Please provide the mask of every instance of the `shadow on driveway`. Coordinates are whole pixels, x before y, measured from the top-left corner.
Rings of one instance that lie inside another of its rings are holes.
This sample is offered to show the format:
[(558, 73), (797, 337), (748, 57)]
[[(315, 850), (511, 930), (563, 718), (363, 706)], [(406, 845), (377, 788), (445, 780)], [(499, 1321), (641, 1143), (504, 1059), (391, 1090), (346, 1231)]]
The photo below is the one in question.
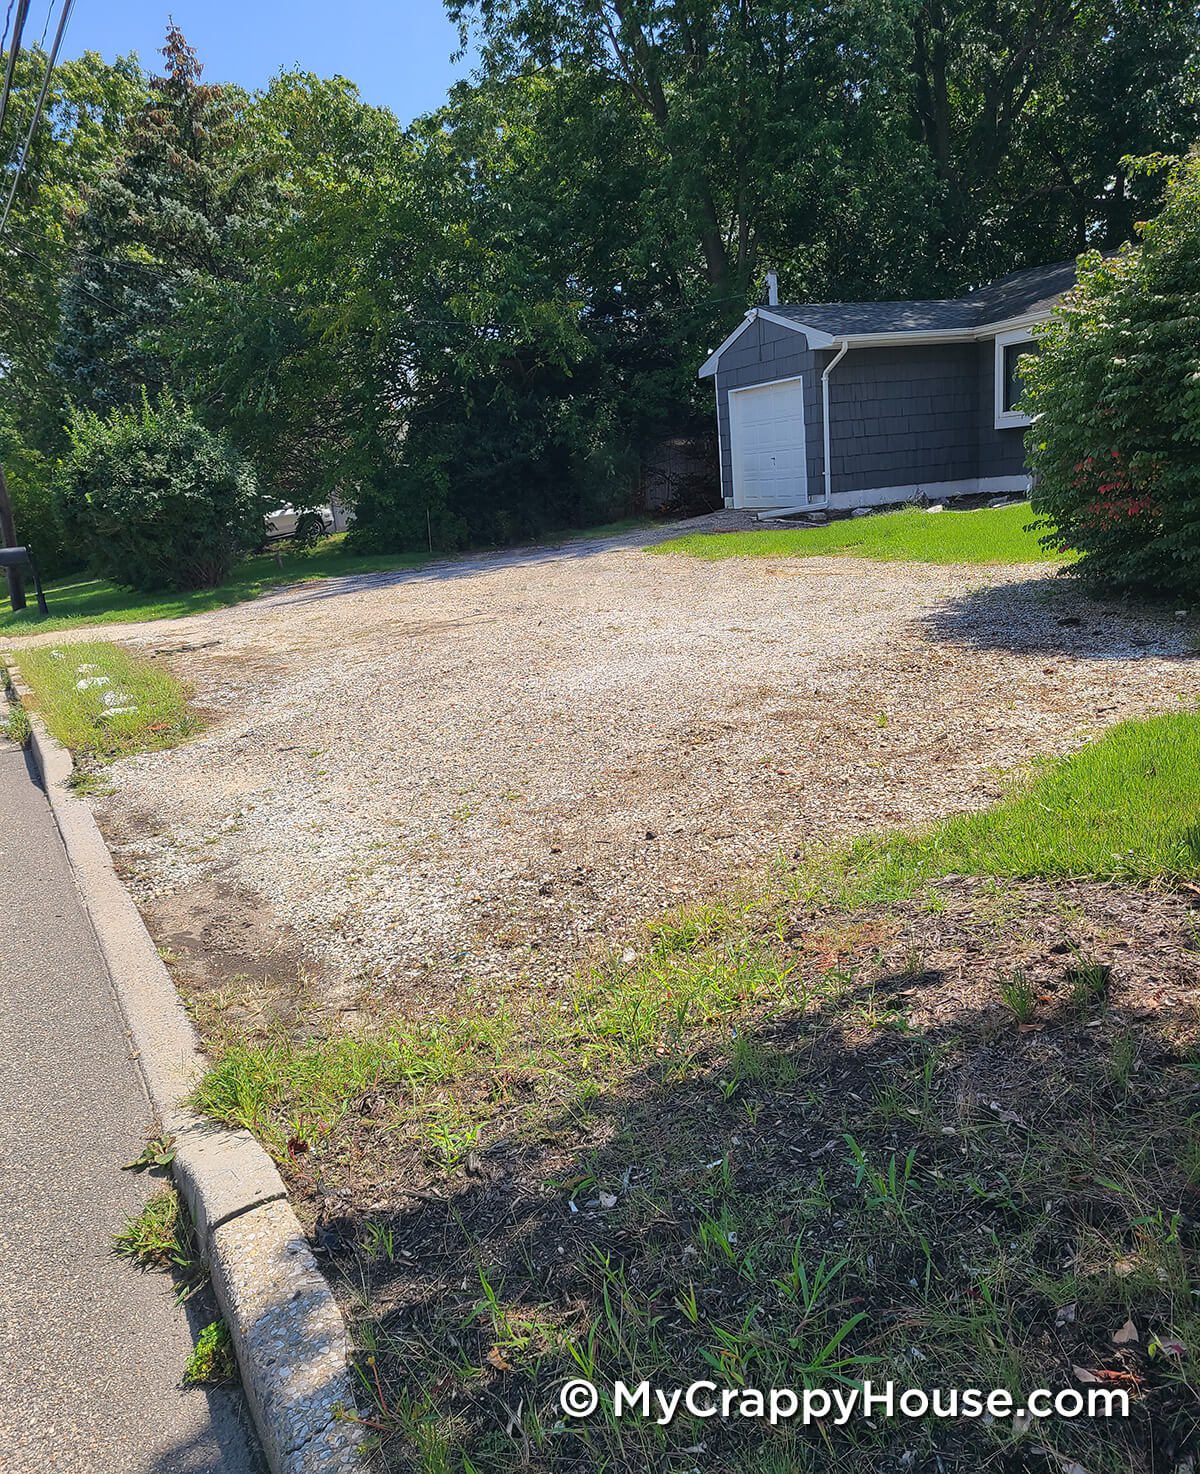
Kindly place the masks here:
[(1176, 619), (1171, 608), (1134, 610), (1118, 602), (1091, 598), (1076, 585), (1051, 573), (1015, 582), (981, 587), (946, 601), (924, 620), (924, 629), (935, 640), (985, 651), (1000, 651), (1017, 655), (1047, 654), (1087, 660), (1176, 659), (1196, 655), (1196, 632), (1190, 624)]

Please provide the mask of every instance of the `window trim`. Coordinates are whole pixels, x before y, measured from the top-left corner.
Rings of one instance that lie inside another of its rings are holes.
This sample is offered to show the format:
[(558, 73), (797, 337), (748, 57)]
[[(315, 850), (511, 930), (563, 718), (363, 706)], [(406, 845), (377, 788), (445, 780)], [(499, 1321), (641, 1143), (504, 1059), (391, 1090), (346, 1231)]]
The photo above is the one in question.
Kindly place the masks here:
[(994, 339), (994, 421), (996, 429), (1028, 427), (1032, 422), (1031, 417), (1022, 411), (1006, 409), (1004, 405), (1005, 373), (1005, 349), (1017, 343), (1031, 343), (1035, 340), (1031, 329), (1027, 327), (998, 334)]

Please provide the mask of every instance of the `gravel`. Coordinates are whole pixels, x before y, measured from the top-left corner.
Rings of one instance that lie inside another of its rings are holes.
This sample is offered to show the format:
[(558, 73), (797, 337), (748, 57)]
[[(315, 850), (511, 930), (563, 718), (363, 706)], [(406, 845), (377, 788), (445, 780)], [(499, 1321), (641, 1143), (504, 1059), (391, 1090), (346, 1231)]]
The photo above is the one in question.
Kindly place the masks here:
[(1006, 773), (1037, 756), (1066, 752), (1115, 721), (1197, 697), (1200, 669), (1188, 656), (1196, 636), (1186, 622), (1099, 606), (1041, 567), (996, 569), (881, 563), (846, 558), (701, 560), (646, 555), (644, 535), (444, 563), (408, 574), (361, 576), (274, 592), (249, 605), (120, 632), (191, 680), (209, 727), (196, 741), (114, 765), (115, 793), (97, 806), (122, 868), (156, 935), (187, 933), (187, 911), (216, 894), (319, 964), (320, 985), (334, 997), (354, 984), (439, 1009), (464, 985), (554, 987), (603, 947), (638, 945), (638, 924), (816, 840), (981, 806), (1003, 792)]

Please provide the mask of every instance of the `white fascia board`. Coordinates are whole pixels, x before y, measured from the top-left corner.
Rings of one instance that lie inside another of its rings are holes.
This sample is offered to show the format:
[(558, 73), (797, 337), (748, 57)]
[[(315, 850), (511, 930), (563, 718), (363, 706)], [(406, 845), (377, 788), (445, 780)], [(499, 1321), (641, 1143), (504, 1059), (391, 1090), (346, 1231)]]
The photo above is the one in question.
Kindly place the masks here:
[(1049, 313), (1045, 311), (995, 321), (987, 324), (963, 328), (891, 331), (867, 334), (831, 334), (761, 308), (754, 308), (747, 313), (744, 320), (705, 361), (698, 373), (699, 378), (711, 377), (717, 373), (721, 356), (757, 317), (801, 334), (806, 338), (810, 349), (827, 349), (844, 342), (850, 349), (903, 344), (912, 345), (984, 341), (1006, 331), (1030, 328), (1049, 319)]
[(757, 317), (803, 335), (807, 340), (809, 348), (826, 348), (832, 346), (834, 339), (827, 333), (813, 328), (763, 308), (751, 308), (745, 318), (709, 356), (698, 371), (698, 378), (711, 377), (717, 373), (721, 356), (742, 334)]
[(705, 360), (698, 373), (699, 378), (712, 377), (717, 371), (719, 360), (722, 355), (746, 330), (758, 314), (758, 309), (750, 309), (746, 314), (743, 320)]

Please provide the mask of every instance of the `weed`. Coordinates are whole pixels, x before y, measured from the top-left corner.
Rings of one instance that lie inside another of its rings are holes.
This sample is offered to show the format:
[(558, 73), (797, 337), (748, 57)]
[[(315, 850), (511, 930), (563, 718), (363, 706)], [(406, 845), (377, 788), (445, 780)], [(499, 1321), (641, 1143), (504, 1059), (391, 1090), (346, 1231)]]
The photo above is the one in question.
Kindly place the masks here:
[(1079, 959), (1068, 968), (1067, 977), (1071, 987), (1071, 1004), (1076, 1012), (1085, 1015), (1096, 1005), (1103, 1005), (1107, 1000), (1111, 977), (1111, 968), (1106, 964)]
[(1139, 1043), (1137, 1035), (1130, 1028), (1124, 1028), (1112, 1040), (1107, 1067), (1107, 1072), (1112, 1083), (1123, 1091), (1128, 1091), (1138, 1061)]
[(196, 1292), (207, 1279), (189, 1218), (175, 1189), (168, 1187), (151, 1197), (139, 1214), (128, 1219), (125, 1227), (113, 1239), (114, 1251), (144, 1269), (165, 1270), (175, 1277), (179, 1285), (178, 1299), (185, 1300)]
[(237, 1374), (236, 1360), (228, 1327), (222, 1318), (205, 1326), (199, 1333), (194, 1347), (188, 1358), (182, 1378), (186, 1385), (209, 1385), (231, 1381)]
[(0, 724), (6, 737), (11, 741), (21, 746), (27, 745), (32, 737), (32, 730), (28, 713), (22, 704), (17, 702), (12, 704), (7, 715)]
[(1014, 969), (1001, 985), (1000, 991), (1002, 1001), (1018, 1024), (1030, 1023), (1036, 1011), (1037, 994), (1034, 988), (1022, 969)]

